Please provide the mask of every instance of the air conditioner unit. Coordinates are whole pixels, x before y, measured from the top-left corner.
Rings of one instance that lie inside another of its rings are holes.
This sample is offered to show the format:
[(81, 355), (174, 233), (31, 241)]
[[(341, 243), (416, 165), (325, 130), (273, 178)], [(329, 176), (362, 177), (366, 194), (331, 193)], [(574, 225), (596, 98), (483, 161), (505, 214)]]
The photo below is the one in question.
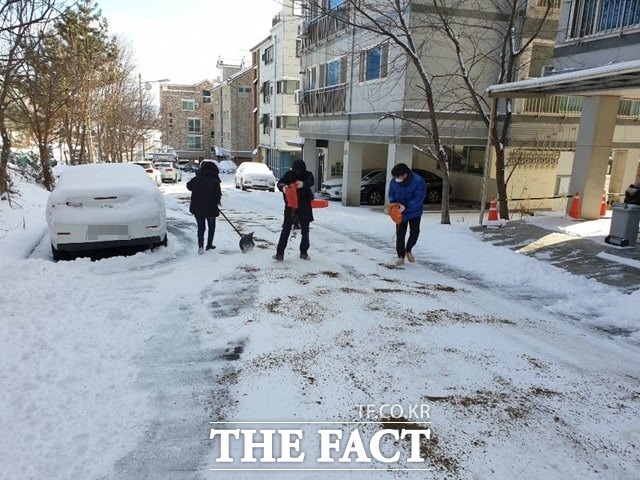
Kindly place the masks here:
[(541, 76), (543, 77), (551, 75), (554, 73), (555, 69), (554, 65), (550, 64), (551, 65), (545, 65), (542, 67)]
[(199, 103), (197, 102), (195, 102), (194, 105), (195, 108), (198, 108), (199, 107)]
[(298, 105), (301, 103), (303, 92), (302, 90), (295, 90), (294, 93), (294, 104)]

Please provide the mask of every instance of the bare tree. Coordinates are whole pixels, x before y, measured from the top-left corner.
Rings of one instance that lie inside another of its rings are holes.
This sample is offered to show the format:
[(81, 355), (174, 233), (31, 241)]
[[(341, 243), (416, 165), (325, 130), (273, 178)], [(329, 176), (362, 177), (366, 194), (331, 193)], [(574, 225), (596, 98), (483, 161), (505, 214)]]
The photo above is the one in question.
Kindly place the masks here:
[(0, 154), (0, 196), (8, 191), (7, 174), (7, 168), (12, 142), (11, 134), (9, 127), (11, 112), (16, 110), (11, 91), (15, 88), (19, 70), (26, 60), (24, 49), (25, 41), (33, 44), (38, 42), (40, 38), (40, 33), (58, 14), (58, 6), (61, 2), (54, 0), (7, 0), (0, 5), (0, 135), (2, 139), (2, 148)]
[[(401, 58), (395, 60), (395, 66), (404, 64), (410, 100), (426, 114), (426, 119), (408, 110), (381, 113), (381, 120), (391, 118), (401, 121), (407, 129), (422, 133), (425, 141), (415, 147), (435, 160), (443, 176), (441, 223), (450, 224), (449, 210), (450, 159), (448, 145), (454, 139), (443, 136), (443, 132), (462, 131), (480, 121), (488, 131), (496, 155), (497, 181), (502, 218), (508, 218), (507, 191), (504, 170), (505, 152), (512, 115), (511, 100), (499, 105), (497, 99), (490, 103), (483, 94), (488, 85), (513, 81), (518, 78), (522, 55), (538, 35), (545, 24), (551, 5), (551, 0), (544, 0), (544, 12), (535, 20), (526, 17), (527, 0), (345, 0), (341, 2), (330, 0), (307, 0), (307, 19), (323, 16), (360, 32), (368, 32), (382, 41), (387, 41), (401, 52)], [(464, 120), (450, 120), (456, 115)], [(457, 128), (450, 128), (455, 121)]]

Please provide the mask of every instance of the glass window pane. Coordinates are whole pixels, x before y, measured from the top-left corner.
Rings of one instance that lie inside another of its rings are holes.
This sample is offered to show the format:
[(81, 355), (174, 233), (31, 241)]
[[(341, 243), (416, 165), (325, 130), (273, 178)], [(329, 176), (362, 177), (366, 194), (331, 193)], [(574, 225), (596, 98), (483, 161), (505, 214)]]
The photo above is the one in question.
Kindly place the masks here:
[(368, 51), (367, 50), (366, 63), (366, 73), (365, 80), (371, 80), (380, 78), (381, 52), (381, 47), (377, 47)]

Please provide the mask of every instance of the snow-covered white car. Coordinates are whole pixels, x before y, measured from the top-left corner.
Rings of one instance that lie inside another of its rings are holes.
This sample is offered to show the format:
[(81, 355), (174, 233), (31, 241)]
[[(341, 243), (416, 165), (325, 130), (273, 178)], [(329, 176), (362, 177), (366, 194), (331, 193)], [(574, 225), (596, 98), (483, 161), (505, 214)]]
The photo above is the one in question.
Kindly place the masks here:
[(237, 169), (236, 163), (231, 160), (220, 160), (219, 163), (219, 169), (220, 173), (228, 174), (235, 173)]
[(252, 189), (257, 189), (268, 190), (272, 192), (275, 192), (276, 179), (272, 172), (266, 164), (255, 162), (243, 162), (237, 167), (235, 175), (235, 187), (243, 190)]
[(148, 175), (159, 187), (162, 183), (162, 176), (160, 171), (154, 166), (153, 162), (149, 161), (139, 161), (135, 162), (132, 162), (136, 165), (138, 165), (143, 168)]
[(164, 197), (160, 191), (149, 179), (146, 173), (138, 165), (113, 163), (103, 163), (73, 166), (65, 169), (57, 182), (56, 186), (49, 196), (46, 208), (46, 214), (53, 257), (57, 260), (66, 258), (69, 253), (104, 248), (139, 245), (153, 247), (167, 244), (166, 211)]
[(155, 166), (160, 172), (162, 181), (169, 181), (175, 183), (181, 181), (181, 172), (173, 162), (156, 162)]

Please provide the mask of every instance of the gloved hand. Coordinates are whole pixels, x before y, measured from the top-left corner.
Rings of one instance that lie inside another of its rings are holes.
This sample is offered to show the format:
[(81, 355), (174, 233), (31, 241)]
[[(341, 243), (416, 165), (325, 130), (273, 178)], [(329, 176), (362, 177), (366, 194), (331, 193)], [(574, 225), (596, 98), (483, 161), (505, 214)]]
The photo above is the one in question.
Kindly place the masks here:
[(298, 180), (297, 182), (296, 180), (296, 184), (297, 188), (302, 188), (304, 185), (302, 181)]
[(405, 211), (405, 206), (401, 204), (400, 203), (399, 209), (400, 213), (401, 213)]

